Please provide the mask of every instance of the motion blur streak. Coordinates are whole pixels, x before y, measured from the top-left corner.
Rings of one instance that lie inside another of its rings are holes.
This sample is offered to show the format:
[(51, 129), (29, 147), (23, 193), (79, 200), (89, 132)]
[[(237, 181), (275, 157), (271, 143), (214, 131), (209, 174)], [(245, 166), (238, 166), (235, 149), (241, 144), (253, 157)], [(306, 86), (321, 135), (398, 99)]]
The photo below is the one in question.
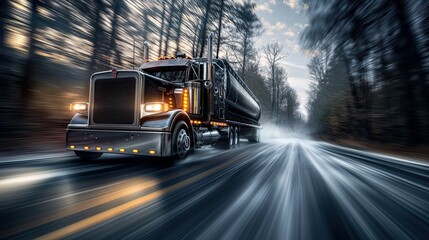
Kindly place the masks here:
[[(429, 188), (429, 165), (355, 150), (324, 143), (300, 139), (277, 139), (250, 145), (242, 141), (240, 148), (222, 152), (207, 149), (195, 151), (188, 159), (168, 168), (132, 157), (107, 157), (91, 163), (76, 162), (76, 157), (63, 158), (48, 163), (27, 161), (1, 163), (0, 174), (10, 179), (27, 173), (29, 166), (39, 167), (45, 171), (61, 171), (69, 173), (51, 177), (43, 181), (30, 181), (16, 189), (0, 188), (0, 216), (4, 220), (0, 236), (15, 239), (44, 237), (48, 238), (67, 237), (73, 239), (115, 238), (128, 239), (333, 239), (425, 239), (429, 234)], [(84, 173), (70, 171), (70, 164), (77, 165)], [(5, 231), (15, 226), (16, 232)], [(42, 220), (52, 215), (50, 221)]]

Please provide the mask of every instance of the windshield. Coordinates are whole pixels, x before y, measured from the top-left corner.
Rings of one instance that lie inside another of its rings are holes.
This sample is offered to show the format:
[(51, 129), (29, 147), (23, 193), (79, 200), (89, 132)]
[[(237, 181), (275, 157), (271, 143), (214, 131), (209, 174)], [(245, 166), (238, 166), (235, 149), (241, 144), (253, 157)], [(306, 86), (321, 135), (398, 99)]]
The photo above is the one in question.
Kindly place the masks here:
[(185, 81), (186, 69), (182, 68), (179, 68), (166, 67), (162, 68), (157, 68), (145, 69), (144, 72), (154, 76), (168, 81), (175, 82), (183, 82)]

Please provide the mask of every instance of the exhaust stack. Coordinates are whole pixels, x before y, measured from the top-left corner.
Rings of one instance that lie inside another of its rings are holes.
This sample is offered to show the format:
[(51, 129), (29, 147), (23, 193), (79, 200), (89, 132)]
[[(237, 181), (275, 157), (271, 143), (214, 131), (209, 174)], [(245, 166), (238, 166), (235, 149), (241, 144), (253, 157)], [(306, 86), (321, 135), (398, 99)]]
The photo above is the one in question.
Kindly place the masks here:
[(210, 123), (211, 117), (213, 113), (213, 94), (212, 90), (213, 82), (213, 72), (212, 74), (213, 68), (213, 64), (212, 43), (213, 35), (211, 32), (208, 37), (207, 44), (207, 64), (205, 64), (205, 79), (204, 86), (207, 90), (209, 94), (208, 95), (208, 110), (207, 117), (205, 121), (206, 124)]
[(210, 33), (208, 37), (208, 43), (207, 50), (208, 54), (207, 59), (208, 57), (207, 66), (206, 77), (205, 79), (210, 81), (214, 80), (212, 78), (212, 72), (213, 60), (212, 47), (212, 43), (213, 33)]
[(144, 41), (143, 46), (144, 53), (143, 54), (143, 62), (149, 62), (149, 46), (147, 41)]

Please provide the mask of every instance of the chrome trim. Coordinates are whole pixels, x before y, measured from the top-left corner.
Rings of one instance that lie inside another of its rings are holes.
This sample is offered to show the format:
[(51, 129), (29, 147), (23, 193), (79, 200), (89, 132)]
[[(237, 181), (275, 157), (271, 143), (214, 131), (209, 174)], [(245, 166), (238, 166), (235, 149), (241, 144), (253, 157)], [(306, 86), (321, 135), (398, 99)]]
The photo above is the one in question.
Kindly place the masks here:
[[(67, 129), (66, 146), (66, 150), (77, 151), (99, 152), (104, 153), (113, 153), (137, 155), (150, 156), (171, 156), (171, 132), (140, 131), (118, 131), (104, 130), (82, 129)], [(119, 148), (125, 148), (127, 152), (120, 152)], [(149, 154), (149, 150), (155, 150), (156, 154)], [(138, 149), (139, 153), (133, 153), (132, 149)], [(90, 150), (85, 150), (83, 146), (89, 146)], [(96, 150), (96, 147), (101, 147), (101, 150)], [(108, 151), (108, 148), (113, 148), (113, 151)], [(69, 146), (75, 146), (73, 149)]]
[(201, 84), (198, 82), (187, 82), (185, 85), (188, 90), (188, 98), (189, 96), (188, 103), (189, 107), (188, 111), (190, 114), (199, 115), (201, 114), (201, 94), (200, 90), (201, 88)]
[(245, 126), (249, 127), (262, 129), (262, 127), (258, 125), (254, 125), (245, 123), (239, 122), (228, 120), (225, 121), (229, 124), (240, 126)]

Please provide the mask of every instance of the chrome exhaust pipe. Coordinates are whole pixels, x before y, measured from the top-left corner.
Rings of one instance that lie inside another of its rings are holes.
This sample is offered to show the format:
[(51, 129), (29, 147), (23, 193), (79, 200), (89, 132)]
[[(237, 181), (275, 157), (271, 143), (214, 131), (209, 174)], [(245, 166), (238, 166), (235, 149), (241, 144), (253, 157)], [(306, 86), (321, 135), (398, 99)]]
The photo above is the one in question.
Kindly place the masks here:
[(208, 101), (208, 110), (207, 117), (205, 121), (206, 124), (209, 124), (213, 113), (213, 96), (212, 89), (211, 89), (213, 85), (213, 72), (212, 74), (213, 68), (213, 56), (212, 51), (213, 33), (210, 33), (208, 37), (207, 44), (208, 44), (207, 49), (208, 54), (207, 55), (207, 64), (205, 64), (205, 79), (204, 86), (207, 90), (209, 92)]
[(207, 64), (206, 80), (212, 81), (212, 73), (213, 59), (212, 48), (213, 46), (212, 41), (213, 37), (213, 33), (210, 33), (208, 37), (208, 44), (207, 48), (208, 54), (207, 59), (208, 57)]

